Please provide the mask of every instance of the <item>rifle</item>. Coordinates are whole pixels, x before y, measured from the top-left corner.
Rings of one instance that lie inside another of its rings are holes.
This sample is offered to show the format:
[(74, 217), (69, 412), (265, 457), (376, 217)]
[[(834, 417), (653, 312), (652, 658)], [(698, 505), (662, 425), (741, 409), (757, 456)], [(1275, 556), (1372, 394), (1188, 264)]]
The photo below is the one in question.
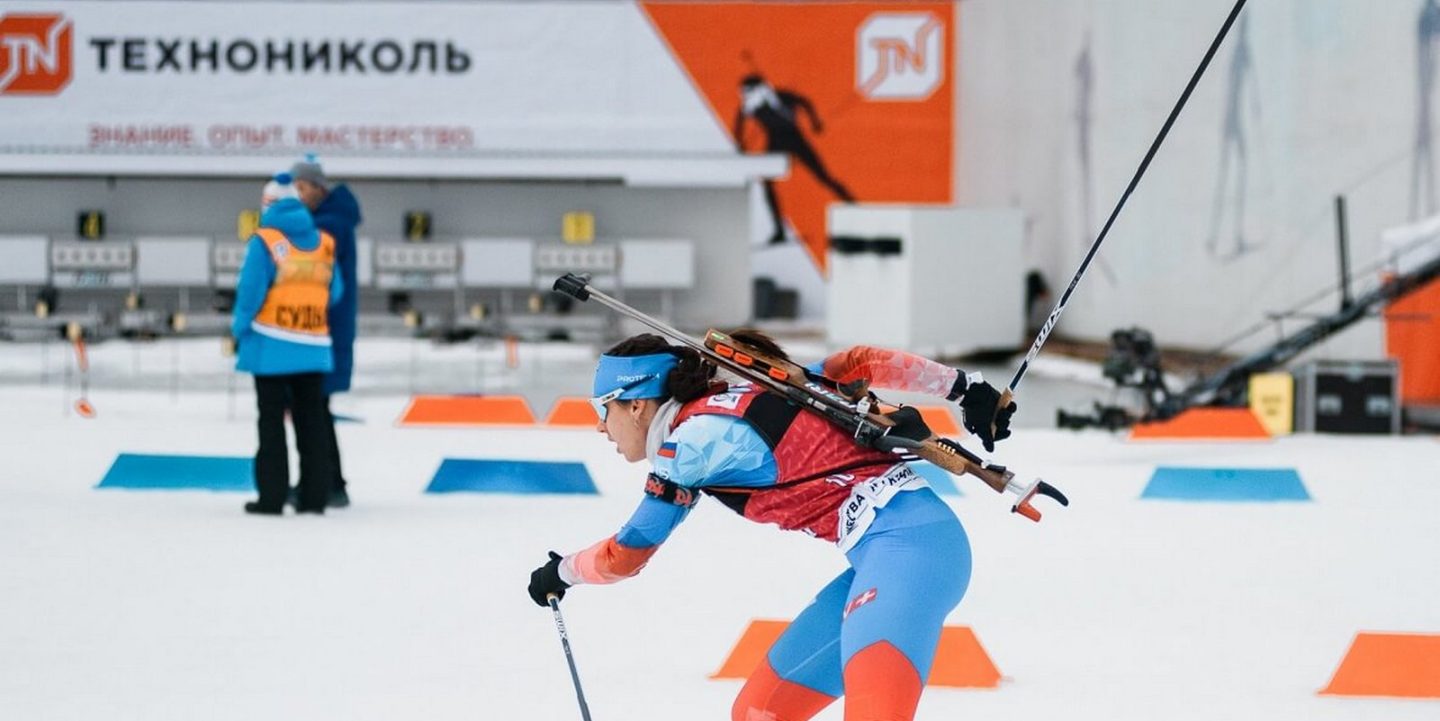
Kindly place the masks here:
[(912, 454), (957, 475), (974, 475), (996, 492), (1017, 494), (1018, 498), (1010, 510), (1038, 523), (1042, 513), (1031, 504), (1036, 494), (1047, 496), (1068, 507), (1068, 499), (1058, 489), (1038, 478), (1027, 483), (1015, 479), (1014, 473), (1003, 466), (990, 463), (962, 447), (959, 443), (933, 434), (914, 407), (885, 408), (869, 392), (865, 381), (834, 389), (796, 364), (768, 355), (717, 330), (709, 330), (702, 343), (590, 286), (586, 276), (568, 273), (555, 281), (554, 290), (583, 302), (592, 299), (679, 342), (721, 367), (818, 415), (850, 434), (858, 444), (883, 451)]

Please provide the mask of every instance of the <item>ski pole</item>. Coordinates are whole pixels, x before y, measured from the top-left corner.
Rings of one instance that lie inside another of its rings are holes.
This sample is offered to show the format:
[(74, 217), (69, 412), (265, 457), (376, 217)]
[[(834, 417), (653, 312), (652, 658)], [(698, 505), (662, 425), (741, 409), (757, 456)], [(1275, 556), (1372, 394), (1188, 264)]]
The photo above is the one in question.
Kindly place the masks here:
[(573, 684), (575, 689), (583, 721), (592, 721), (583, 692), (568, 638), (566, 627), (559, 606), (559, 597), (554, 594), (548, 594), (547, 599), (552, 612), (568, 665)]
[(1076, 287), (1128, 199), (1135, 189), (1201, 78), (1247, 0), (1237, 1), (1169, 115), (1104, 226), (1088, 251), (1068, 286), (1047, 318), (1025, 358), (1001, 398), (999, 407), (1005, 407), (1011, 400), (1030, 363), (1034, 359), (1052, 331)]

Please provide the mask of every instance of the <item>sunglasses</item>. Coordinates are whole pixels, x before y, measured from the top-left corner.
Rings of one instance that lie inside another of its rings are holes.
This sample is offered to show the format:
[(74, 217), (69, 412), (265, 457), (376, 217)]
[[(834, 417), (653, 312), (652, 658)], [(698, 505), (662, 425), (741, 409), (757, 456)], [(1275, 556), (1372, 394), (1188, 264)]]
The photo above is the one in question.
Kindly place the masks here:
[(608, 403), (617, 399), (627, 391), (651, 379), (649, 374), (619, 387), (600, 396), (590, 398), (589, 401), (602, 423), (607, 420), (608, 412)]

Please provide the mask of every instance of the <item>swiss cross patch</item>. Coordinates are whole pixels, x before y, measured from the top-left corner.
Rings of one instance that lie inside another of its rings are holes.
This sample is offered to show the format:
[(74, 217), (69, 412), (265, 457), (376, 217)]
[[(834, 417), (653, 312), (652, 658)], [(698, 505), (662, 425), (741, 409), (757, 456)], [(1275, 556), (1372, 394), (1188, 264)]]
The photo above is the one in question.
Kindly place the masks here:
[(845, 608), (843, 617), (848, 617), (853, 611), (866, 604), (874, 600), (878, 594), (877, 588), (872, 588), (858, 595), (849, 602)]

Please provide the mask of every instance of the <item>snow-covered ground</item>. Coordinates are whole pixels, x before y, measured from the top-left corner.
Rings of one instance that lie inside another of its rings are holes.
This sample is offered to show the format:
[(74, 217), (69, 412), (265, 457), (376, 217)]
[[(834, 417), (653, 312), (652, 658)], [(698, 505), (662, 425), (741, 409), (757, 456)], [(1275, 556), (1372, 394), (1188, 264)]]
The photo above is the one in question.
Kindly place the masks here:
[[(585, 395), (592, 350), (566, 347), (523, 348), (520, 369), (506, 369), (502, 348), (364, 345), (358, 393), (337, 399), (337, 411), (362, 419), (339, 429), (354, 506), (322, 517), (256, 518), (241, 513), (244, 494), (94, 489), (119, 452), (245, 456), (255, 450), (253, 395), (242, 377), (229, 401), (224, 363), (206, 342), (133, 347), (118, 343), (92, 349), (94, 420), (67, 412), (62, 345), (53, 345), (43, 374), (38, 346), (0, 346), (0, 718), (23, 720), (359, 720), (579, 719), (569, 677), (550, 614), (530, 603), (523, 586), (548, 549), (575, 550), (615, 531), (638, 499), (644, 471), (621, 460), (593, 431), (414, 429), (394, 425), (411, 391), (525, 391), (541, 414), (556, 395)], [(1296, 436), (1259, 444), (1133, 444), (1106, 433), (1053, 431), (1042, 418), (1001, 445), (998, 458), (1023, 474), (1041, 474), (1071, 495), (1069, 510), (1048, 506), (1039, 526), (1009, 514), (1004, 500), (966, 478), (952, 504), (969, 531), (976, 560), (972, 586), (949, 623), (971, 627), (1006, 679), (994, 690), (929, 689), (920, 705), (919, 719), (1436, 719), (1440, 702), (1319, 696), (1358, 631), (1440, 632), (1440, 444), (1432, 437)], [(706, 501), (639, 577), (613, 587), (574, 589), (562, 607), (595, 720), (725, 719), (740, 682), (709, 680), (752, 618), (792, 618), (843, 565), (842, 557), (822, 542), (749, 524)], [(596, 496), (427, 495), (422, 492), (443, 458), (583, 461), (601, 492)], [(1204, 503), (1139, 500), (1156, 466), (1296, 468), (1314, 500), (1300, 503)], [(838, 704), (820, 718), (840, 719)]]

